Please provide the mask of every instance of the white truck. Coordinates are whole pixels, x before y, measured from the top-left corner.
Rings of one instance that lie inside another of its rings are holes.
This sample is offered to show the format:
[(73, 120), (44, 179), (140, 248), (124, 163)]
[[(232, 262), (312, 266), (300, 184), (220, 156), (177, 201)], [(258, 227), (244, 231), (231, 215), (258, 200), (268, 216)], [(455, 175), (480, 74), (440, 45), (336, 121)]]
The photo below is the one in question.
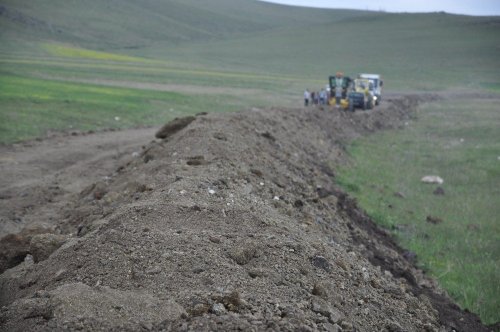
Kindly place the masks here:
[(370, 82), (370, 90), (373, 94), (373, 98), (375, 103), (375, 105), (380, 105), (379, 104), (381, 100), (383, 84), (383, 81), (380, 74), (369, 74), (363, 73), (358, 75), (358, 78), (364, 79), (368, 79)]

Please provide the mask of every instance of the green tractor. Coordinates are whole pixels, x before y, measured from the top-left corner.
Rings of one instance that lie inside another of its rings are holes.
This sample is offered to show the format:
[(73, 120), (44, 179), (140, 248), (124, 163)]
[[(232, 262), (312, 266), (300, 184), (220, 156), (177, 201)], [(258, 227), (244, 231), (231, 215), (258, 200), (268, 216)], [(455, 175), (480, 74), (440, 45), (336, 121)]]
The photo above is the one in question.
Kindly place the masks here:
[(347, 103), (347, 95), (352, 83), (352, 79), (340, 72), (337, 72), (335, 76), (329, 76), (329, 85), (331, 97), (329, 103), (331, 105), (336, 105), (337, 103), (336, 97), (339, 92), (341, 96), (338, 102), (342, 106)]

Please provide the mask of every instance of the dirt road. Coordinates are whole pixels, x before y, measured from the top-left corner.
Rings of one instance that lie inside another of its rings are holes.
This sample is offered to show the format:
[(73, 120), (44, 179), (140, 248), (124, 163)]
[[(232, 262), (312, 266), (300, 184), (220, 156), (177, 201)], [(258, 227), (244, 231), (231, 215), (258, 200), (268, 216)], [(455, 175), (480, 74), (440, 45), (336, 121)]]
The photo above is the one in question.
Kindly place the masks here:
[(154, 138), (155, 129), (147, 128), (121, 131), (108, 131), (90, 134), (85, 134), (76, 132), (72, 134), (59, 134), (43, 140), (26, 142), (13, 145), (0, 145), (0, 212), (0, 238), (10, 233), (17, 233), (24, 227), (28, 225), (39, 224), (51, 219), (39, 216), (50, 212), (55, 201), (63, 201), (73, 194), (78, 193), (86, 186), (111, 174), (120, 162), (132, 158), (132, 153), (141, 151), (141, 146), (146, 144)]
[(328, 108), (249, 110), (240, 113), (200, 115), (179, 131), (167, 130), (165, 139), (152, 141), (154, 130), (146, 129), (77, 136), (61, 136), (38, 142), (1, 148), (2, 189), (0, 193), (4, 233), (31, 225), (18, 234), (5, 237), (0, 242), (0, 260), (5, 270), (0, 279), (0, 328), (7, 330), (256, 330), (397, 331), (486, 330), (474, 315), (462, 311), (446, 297), (436, 284), (404, 258), (403, 251), (383, 232), (335, 184), (335, 167), (345, 161), (343, 146), (353, 138), (381, 129), (402, 127), (414, 117), (421, 96), (396, 96), (387, 99), (376, 111), (347, 113)]

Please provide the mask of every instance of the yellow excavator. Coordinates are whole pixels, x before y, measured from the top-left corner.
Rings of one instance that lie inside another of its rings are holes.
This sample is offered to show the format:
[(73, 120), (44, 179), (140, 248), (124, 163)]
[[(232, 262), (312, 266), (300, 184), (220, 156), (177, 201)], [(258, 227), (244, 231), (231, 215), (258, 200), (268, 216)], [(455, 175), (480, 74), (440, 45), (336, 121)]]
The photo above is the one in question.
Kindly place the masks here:
[(329, 105), (336, 105), (344, 110), (355, 111), (355, 109), (361, 109), (365, 110), (374, 108), (375, 102), (373, 82), (369, 79), (365, 78), (357, 78), (353, 80), (350, 77), (346, 76), (341, 72), (337, 72), (335, 76), (329, 76), (329, 84), (331, 97), (329, 101)]

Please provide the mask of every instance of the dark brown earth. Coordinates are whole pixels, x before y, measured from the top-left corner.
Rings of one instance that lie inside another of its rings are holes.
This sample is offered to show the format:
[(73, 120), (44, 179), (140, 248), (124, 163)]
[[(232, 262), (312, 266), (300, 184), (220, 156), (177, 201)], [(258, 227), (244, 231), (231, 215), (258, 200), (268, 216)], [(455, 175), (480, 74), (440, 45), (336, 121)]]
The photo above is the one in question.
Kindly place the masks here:
[(238, 330), (413, 331), (488, 331), (474, 314), (460, 310), (433, 281), (413, 266), (415, 256), (403, 250), (360, 209), (354, 200), (340, 190), (335, 182), (335, 168), (347, 160), (343, 147), (352, 139), (381, 129), (402, 128), (415, 117), (420, 99), (431, 100), (430, 96), (395, 96), (387, 99), (376, 111), (347, 113), (328, 108), (292, 109), (255, 109), (233, 114), (201, 114), (191, 121), (177, 120), (174, 126), (166, 126), (166, 139), (154, 139), (156, 130), (144, 129), (92, 134), (60, 135), (45, 140), (1, 147), (0, 214), (3, 238), (0, 242), (0, 329), (8, 331), (65, 330)]

